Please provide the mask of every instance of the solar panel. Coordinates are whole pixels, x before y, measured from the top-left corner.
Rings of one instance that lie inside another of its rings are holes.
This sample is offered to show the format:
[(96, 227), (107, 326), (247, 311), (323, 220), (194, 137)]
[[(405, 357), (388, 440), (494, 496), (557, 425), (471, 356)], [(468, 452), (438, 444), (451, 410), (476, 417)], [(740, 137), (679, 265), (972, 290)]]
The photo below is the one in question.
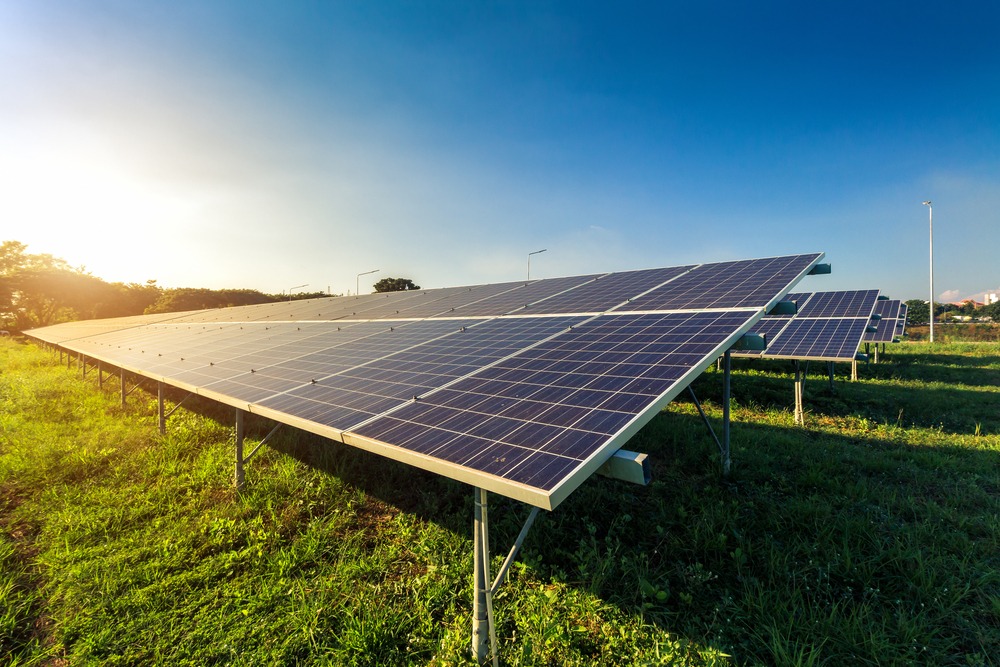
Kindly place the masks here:
[(837, 361), (853, 361), (866, 330), (872, 322), (871, 317), (878, 301), (878, 290), (858, 290), (809, 293), (790, 293), (784, 298), (798, 303), (798, 312), (794, 315), (768, 315), (754, 326), (754, 332), (765, 335), (767, 342), (767, 349), (763, 351), (744, 351), (734, 352), (736, 356), (806, 360)]
[[(901, 320), (905, 328), (905, 305), (898, 300), (882, 300), (876, 306), (876, 313), (880, 315), (881, 319), (874, 323), (876, 331), (866, 333), (863, 340), (867, 342), (884, 343), (893, 341), (895, 337), (903, 334), (900, 325)], [(902, 321), (900, 318), (902, 313)]]
[(310, 300), (187, 313), (160, 320), (61, 325), (27, 333), (134, 372), (303, 429), (549, 509), (554, 508), (695, 377), (726, 350), (823, 257), (814, 254), (502, 284)]
[(766, 307), (772, 304), (775, 295), (780, 295), (823, 256), (816, 254), (700, 265), (663, 286), (636, 297), (628, 304), (617, 309), (621, 311), (644, 311), (752, 307)]

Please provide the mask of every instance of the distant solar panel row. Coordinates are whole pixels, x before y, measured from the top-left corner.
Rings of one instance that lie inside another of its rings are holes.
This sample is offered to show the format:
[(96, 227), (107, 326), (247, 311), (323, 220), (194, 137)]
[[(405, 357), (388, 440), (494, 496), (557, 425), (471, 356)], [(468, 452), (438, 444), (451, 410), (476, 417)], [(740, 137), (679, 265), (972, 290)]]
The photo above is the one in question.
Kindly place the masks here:
[(504, 284), (331, 298), (95, 322), (76, 322), (28, 332), (30, 336), (237, 407), (545, 508), (553, 508), (594, 471), (635, 432), (744, 333), (821, 259), (815, 254)]
[(764, 335), (767, 341), (767, 349), (763, 351), (742, 351), (733, 353), (740, 356), (829, 361), (850, 361), (854, 359), (878, 301), (878, 290), (858, 290), (809, 293), (794, 293), (786, 296), (786, 300), (797, 302), (798, 312), (794, 315), (767, 315), (754, 328), (755, 332)]
[(883, 343), (890, 342), (902, 335), (905, 328), (905, 318), (906, 306), (900, 300), (883, 300), (878, 303), (875, 312), (882, 317), (876, 323), (876, 331), (866, 333), (863, 340), (867, 342)]

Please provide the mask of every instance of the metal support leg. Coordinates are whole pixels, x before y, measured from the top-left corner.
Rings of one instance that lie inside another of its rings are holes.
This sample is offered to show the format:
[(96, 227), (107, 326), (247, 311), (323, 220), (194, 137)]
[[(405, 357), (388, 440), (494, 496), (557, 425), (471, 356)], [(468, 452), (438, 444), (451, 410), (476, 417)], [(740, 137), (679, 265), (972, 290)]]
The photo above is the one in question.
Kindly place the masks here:
[(241, 409), (236, 409), (236, 441), (234, 481), (237, 489), (242, 488), (245, 479), (244, 472), (244, 465), (243, 448), (245, 436), (244, 418), (245, 412)]
[(723, 405), (722, 470), (724, 476), (729, 474), (731, 468), (730, 447), (730, 418), (731, 374), (731, 354), (729, 350), (725, 351), (723, 358), (724, 373), (723, 378)]
[(874, 349), (874, 363), (877, 364), (880, 362), (879, 345), (880, 344), (876, 343)]
[(492, 604), (492, 595), (490, 583), (490, 555), (488, 533), (487, 491), (476, 487), (475, 492), (473, 536), (474, 540), (474, 574), (473, 621), (471, 650), (474, 658), (479, 664), (485, 663), (489, 650), (487, 646), (488, 638), (492, 649), (494, 666), (498, 663)]
[(97, 362), (98, 379), (98, 383), (99, 389), (103, 390), (103, 369), (101, 361)]
[(121, 401), (121, 406), (123, 410), (126, 406), (127, 389), (126, 384), (126, 377), (124, 368), (122, 368), (120, 374)]
[(835, 390), (834, 381), (834, 362), (830, 361), (828, 365), (829, 387), (831, 392)]
[(157, 382), (158, 410), (158, 417), (159, 431), (162, 436), (166, 433), (166, 420), (164, 408), (164, 388), (162, 382)]
[(716, 443), (720, 453), (720, 456), (724, 457), (723, 445), (715, 433), (707, 416), (691, 385), (688, 385), (688, 389), (695, 406), (703, 420), (704, 423), (710, 434)]
[(851, 381), (855, 383), (858, 379), (858, 364), (857, 359), (852, 360), (851, 375)]
[(82, 377), (85, 381), (87, 374), (87, 360), (85, 356), (81, 354), (80, 359), (82, 370)]
[(795, 397), (794, 420), (794, 424), (804, 425), (803, 397), (804, 375), (802, 372), (801, 364), (798, 360), (794, 360), (794, 389)]

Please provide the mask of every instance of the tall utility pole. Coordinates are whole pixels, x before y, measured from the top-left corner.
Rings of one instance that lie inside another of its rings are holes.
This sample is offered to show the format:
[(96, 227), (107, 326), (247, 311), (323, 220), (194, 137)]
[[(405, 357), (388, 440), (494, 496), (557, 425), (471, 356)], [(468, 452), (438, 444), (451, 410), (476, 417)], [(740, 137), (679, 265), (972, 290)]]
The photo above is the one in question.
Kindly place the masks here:
[(930, 268), (929, 272), (930, 276), (929, 323), (929, 339), (932, 344), (934, 341), (934, 282), (933, 259), (933, 214), (932, 201), (928, 200), (922, 204), (928, 206), (929, 212), (930, 264)]

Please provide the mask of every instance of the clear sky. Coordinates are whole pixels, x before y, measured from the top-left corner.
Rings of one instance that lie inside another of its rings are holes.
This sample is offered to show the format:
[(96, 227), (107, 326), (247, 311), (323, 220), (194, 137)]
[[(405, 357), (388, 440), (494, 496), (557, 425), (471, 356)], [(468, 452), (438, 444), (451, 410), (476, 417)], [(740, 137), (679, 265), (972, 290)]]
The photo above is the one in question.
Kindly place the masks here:
[(6, 0), (0, 3), (0, 240), (18, 240), (113, 282), (157, 281), (165, 287), (253, 288), (274, 294), (305, 283), (308, 291), (354, 292), (358, 272), (381, 270), (360, 280), (364, 292), (379, 277), (408, 277), (425, 288), (523, 279), (530, 251), (534, 278), (821, 251), (833, 266), (833, 275), (809, 278), (801, 287), (818, 290), (877, 288), (896, 298), (928, 298), (928, 198), (934, 202), (935, 293), (942, 300), (1000, 289), (1000, 8), (996, 1), (758, 2), (443, 2)]

